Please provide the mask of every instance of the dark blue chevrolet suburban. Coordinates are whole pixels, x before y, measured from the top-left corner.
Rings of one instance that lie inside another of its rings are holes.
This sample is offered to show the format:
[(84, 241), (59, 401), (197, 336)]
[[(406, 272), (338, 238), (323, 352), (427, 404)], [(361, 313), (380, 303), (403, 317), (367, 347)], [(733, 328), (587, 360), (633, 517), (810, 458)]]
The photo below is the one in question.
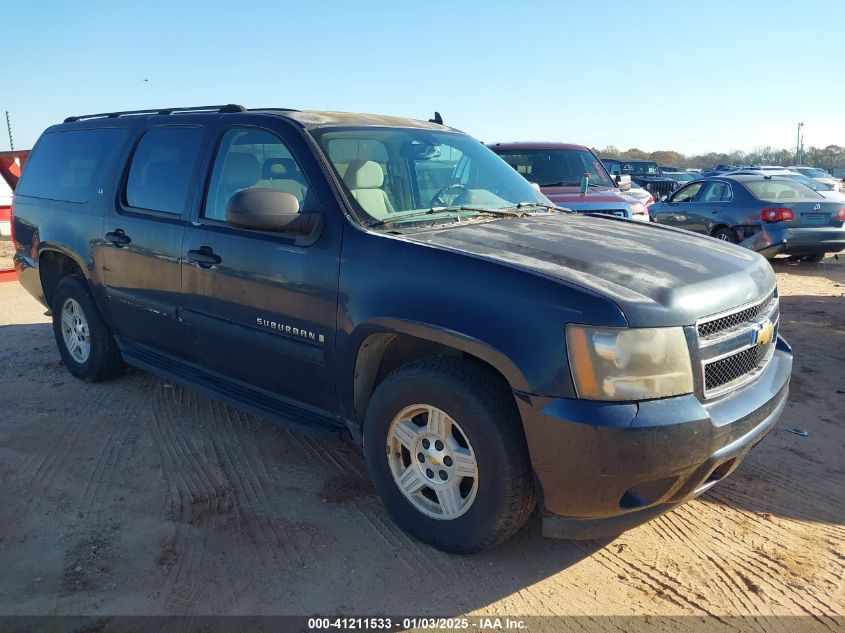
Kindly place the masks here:
[(302, 432), (349, 437), (362, 444), (375, 487), (395, 521), (415, 537), (451, 552), (473, 552), (499, 544), (519, 530), (539, 499), (545, 535), (572, 538), (599, 537), (621, 532), (696, 496), (732, 472), (772, 427), (786, 403), (792, 355), (778, 331), (779, 305), (774, 271), (761, 256), (742, 248), (666, 227), (559, 209), (479, 141), (441, 124), (383, 116), (276, 109), (250, 110), (231, 105), (99, 114), (69, 118), (45, 131), (31, 154), (13, 201), (14, 260), (21, 284), (49, 308), (61, 357), (71, 374), (91, 382), (111, 377), (132, 364)]

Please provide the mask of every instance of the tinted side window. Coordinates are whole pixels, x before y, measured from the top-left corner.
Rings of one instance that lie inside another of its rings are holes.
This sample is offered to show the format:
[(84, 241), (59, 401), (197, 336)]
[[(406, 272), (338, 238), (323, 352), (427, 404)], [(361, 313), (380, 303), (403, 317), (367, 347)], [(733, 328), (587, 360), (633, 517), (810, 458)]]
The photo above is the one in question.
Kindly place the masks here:
[(277, 136), (267, 131), (249, 128), (232, 128), (224, 134), (213, 167), (203, 217), (226, 222), (226, 206), (233, 195), (245, 189), (256, 188), (268, 188), (277, 189), (295, 195), (302, 211), (314, 210), (313, 194), (308, 196), (309, 186), (300, 166), (285, 143)]
[(112, 128), (51, 132), (42, 136), (32, 154), (25, 164), (17, 190), (19, 195), (79, 203), (88, 201), (105, 168), (113, 162), (128, 133), (126, 129)]
[(190, 184), (190, 178), (202, 138), (202, 129), (195, 127), (162, 127), (149, 130), (142, 137), (133, 156), (126, 185), (124, 201), (128, 207), (177, 214), (182, 214)]
[(671, 201), (676, 203), (687, 202), (691, 202), (698, 193), (704, 183), (695, 183), (685, 187), (677, 192), (672, 196)]
[(732, 192), (729, 184), (722, 182), (711, 182), (703, 193), (702, 202), (726, 202), (732, 200)]

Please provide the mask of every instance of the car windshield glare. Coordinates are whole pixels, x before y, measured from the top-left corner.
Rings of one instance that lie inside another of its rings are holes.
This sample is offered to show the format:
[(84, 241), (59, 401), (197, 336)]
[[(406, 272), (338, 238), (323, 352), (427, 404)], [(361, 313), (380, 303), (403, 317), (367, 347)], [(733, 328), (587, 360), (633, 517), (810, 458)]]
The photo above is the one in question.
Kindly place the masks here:
[(458, 218), (483, 215), (486, 208), (493, 211), (534, 204), (553, 206), (551, 202), (489, 149), (468, 135), (452, 132), (409, 128), (357, 127), (316, 129), (313, 134), (357, 208), (359, 220), (369, 226), (381, 226), (401, 222), (406, 215), (408, 220), (454, 221)]
[(526, 179), (537, 184), (541, 187), (558, 186), (579, 186), (585, 175), (590, 183), (613, 187), (613, 182), (601, 162), (590, 151), (575, 149), (517, 149), (497, 151), (501, 157)]
[(787, 179), (781, 179), (767, 178), (765, 179), (744, 181), (743, 184), (756, 198), (764, 200), (791, 199), (812, 199), (814, 200), (822, 198), (818, 193), (796, 181)]

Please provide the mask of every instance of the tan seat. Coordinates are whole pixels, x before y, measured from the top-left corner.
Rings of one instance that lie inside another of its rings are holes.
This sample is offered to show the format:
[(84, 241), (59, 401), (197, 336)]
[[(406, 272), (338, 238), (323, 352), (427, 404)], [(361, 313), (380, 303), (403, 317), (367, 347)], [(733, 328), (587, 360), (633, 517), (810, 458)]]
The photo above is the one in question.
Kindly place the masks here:
[(377, 219), (383, 219), (395, 211), (386, 193), (381, 188), (384, 182), (384, 174), (380, 165), (374, 161), (356, 160), (350, 163), (344, 174), (344, 180), (352, 195), (367, 213)]
[(291, 159), (272, 158), (265, 161), (262, 170), (262, 178), (254, 186), (258, 188), (271, 188), (280, 190), (294, 195), (302, 207), (307, 191), (307, 187), (301, 180), (295, 162)]
[(207, 208), (205, 217), (225, 221), (226, 217), (226, 206), (233, 195), (245, 189), (255, 187), (261, 172), (261, 168), (257, 159), (251, 154), (240, 152), (233, 152), (227, 156), (223, 167), (217, 201), (214, 208)]

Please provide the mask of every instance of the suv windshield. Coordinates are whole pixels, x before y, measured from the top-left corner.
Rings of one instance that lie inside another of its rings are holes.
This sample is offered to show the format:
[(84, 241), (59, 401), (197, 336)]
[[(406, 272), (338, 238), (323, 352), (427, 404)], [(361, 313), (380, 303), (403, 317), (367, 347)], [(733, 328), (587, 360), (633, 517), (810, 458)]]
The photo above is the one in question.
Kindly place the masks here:
[(504, 150), (497, 152), (501, 157), (526, 179), (537, 184), (541, 187), (556, 186), (579, 186), (583, 176), (587, 176), (590, 183), (601, 184), (609, 187), (613, 186), (612, 180), (601, 162), (589, 151), (573, 149), (526, 149), (522, 150)]
[(630, 161), (628, 162), (623, 162), (621, 166), (622, 173), (640, 176), (654, 175), (658, 175), (658, 166), (656, 162), (639, 161), (639, 162)]
[(490, 214), (519, 213), (516, 207), (553, 207), (552, 203), (485, 146), (470, 136), (458, 133), (406, 128), (362, 127), (318, 130), (313, 133), (350, 195), (358, 204), (364, 223), (370, 226), (389, 224), (425, 217), (426, 221), (454, 221), (461, 218)]

